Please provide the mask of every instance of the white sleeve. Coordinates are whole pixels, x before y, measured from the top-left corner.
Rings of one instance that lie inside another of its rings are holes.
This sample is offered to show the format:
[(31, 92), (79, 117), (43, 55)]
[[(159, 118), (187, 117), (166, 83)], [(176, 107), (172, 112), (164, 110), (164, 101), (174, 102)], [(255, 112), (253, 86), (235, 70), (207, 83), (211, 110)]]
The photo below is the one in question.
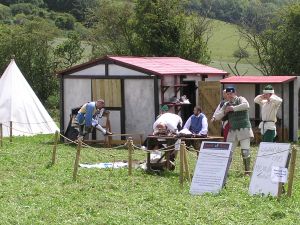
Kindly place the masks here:
[(198, 133), (202, 135), (207, 135), (208, 131), (208, 125), (207, 118), (205, 115), (202, 120), (202, 128), (200, 132)]
[(191, 115), (186, 122), (183, 128), (185, 128), (189, 130), (189, 129), (191, 125)]

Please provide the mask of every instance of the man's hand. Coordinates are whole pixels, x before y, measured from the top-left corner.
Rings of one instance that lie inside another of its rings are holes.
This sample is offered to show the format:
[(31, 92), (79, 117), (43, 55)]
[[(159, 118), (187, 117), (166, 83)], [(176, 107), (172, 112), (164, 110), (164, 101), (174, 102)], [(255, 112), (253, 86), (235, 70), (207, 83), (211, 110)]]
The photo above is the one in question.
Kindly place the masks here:
[(225, 109), (225, 113), (231, 112), (234, 111), (233, 108), (233, 106), (227, 106)]
[(213, 122), (216, 120), (215, 117), (212, 117), (210, 121)]

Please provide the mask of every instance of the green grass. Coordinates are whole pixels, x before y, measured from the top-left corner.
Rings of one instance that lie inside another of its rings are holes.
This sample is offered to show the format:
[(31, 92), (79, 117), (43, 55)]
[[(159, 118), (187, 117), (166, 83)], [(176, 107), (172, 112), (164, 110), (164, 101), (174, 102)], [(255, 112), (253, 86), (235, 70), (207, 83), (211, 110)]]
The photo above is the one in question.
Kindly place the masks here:
[[(0, 216), (1, 224), (269, 224), (299, 224), (300, 210), (299, 164), (297, 166), (292, 198), (284, 197), (279, 201), (271, 197), (252, 197), (248, 195), (249, 178), (242, 175), (242, 167), (239, 152), (235, 152), (226, 187), (217, 195), (190, 196), (189, 191), (189, 184), (185, 183), (182, 189), (179, 184), (177, 164), (175, 172), (167, 172), (160, 176), (148, 174), (141, 170), (135, 170), (130, 178), (126, 169), (79, 169), (77, 182), (72, 182), (73, 165), (77, 146), (59, 145), (57, 162), (54, 166), (50, 166), (52, 147), (52, 135), (41, 135), (39, 136), (14, 138), (12, 144), (8, 143), (8, 139), (4, 139), (4, 145), (0, 150), (0, 194)], [(98, 150), (83, 147), (81, 157), (81, 162), (107, 162), (127, 159), (127, 150), (104, 149)], [(136, 149), (134, 159), (145, 159), (145, 153)], [(195, 157), (189, 153), (190, 168), (194, 170)], [(299, 153), (297, 160), (299, 162)]]

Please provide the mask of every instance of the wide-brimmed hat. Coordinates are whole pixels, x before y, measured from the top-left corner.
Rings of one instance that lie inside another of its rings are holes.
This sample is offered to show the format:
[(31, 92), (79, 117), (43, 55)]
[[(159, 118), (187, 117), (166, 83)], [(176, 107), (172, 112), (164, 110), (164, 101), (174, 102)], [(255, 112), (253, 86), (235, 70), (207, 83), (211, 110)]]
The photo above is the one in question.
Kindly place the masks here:
[(233, 87), (227, 87), (225, 90), (226, 93), (235, 93), (235, 88)]

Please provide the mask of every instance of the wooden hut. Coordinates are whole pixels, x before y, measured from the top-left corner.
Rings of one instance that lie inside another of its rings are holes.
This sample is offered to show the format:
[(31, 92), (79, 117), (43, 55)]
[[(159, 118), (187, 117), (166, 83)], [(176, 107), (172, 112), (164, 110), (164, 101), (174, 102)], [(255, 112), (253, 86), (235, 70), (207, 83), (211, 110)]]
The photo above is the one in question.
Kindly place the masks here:
[[(159, 108), (161, 104), (168, 104), (174, 112), (178, 113), (186, 120), (190, 116), (195, 105), (200, 104), (205, 108), (204, 112), (209, 115), (213, 113), (215, 106), (220, 100), (220, 94), (221, 86), (219, 80), (225, 78), (228, 74), (227, 72), (204, 65), (193, 62), (177, 57), (142, 57), (120, 56), (105, 56), (71, 68), (59, 72), (58, 76), (60, 80), (60, 107), (61, 111), (60, 120), (60, 125), (61, 133), (64, 133), (69, 121), (69, 115), (72, 108), (80, 106), (86, 102), (95, 100), (101, 98), (105, 100), (106, 109), (110, 111), (110, 120), (113, 133), (135, 133), (144, 132), (146, 135), (152, 133), (152, 125), (156, 117), (159, 113)], [(191, 104), (185, 104), (175, 101), (185, 94)], [(119, 137), (114, 137), (114, 141), (120, 139)], [(101, 135), (97, 135), (97, 139), (101, 139)], [(214, 129), (218, 132), (218, 128)]]

